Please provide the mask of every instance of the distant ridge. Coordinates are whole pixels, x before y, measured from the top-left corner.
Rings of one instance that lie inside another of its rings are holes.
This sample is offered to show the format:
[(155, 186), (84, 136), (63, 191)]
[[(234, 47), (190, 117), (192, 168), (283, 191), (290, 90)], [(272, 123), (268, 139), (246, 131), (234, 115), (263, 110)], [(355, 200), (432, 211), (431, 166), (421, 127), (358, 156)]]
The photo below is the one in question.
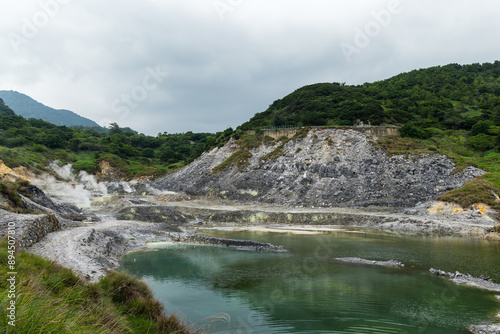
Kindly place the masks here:
[(69, 110), (59, 110), (46, 106), (26, 95), (15, 91), (8, 91), (4, 90), (0, 92), (0, 97), (10, 109), (11, 109), (18, 115), (28, 118), (41, 119), (57, 125), (76, 126), (100, 127), (97, 123), (91, 120), (81, 116)]
[(15, 115), (15, 114), (9, 107), (5, 105), (3, 100), (0, 97), (0, 116), (4, 116)]

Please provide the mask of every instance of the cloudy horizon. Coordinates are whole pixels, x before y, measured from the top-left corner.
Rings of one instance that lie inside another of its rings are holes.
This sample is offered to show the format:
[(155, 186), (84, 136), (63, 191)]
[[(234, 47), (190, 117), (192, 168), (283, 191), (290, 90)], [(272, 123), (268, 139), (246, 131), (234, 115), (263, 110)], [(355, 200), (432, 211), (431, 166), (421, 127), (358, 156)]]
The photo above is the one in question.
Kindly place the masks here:
[(0, 90), (16, 90), (56, 109), (69, 109), (102, 125), (113, 122), (149, 135), (165, 132), (215, 132), (237, 126), (268, 107), (274, 101), (305, 85), (321, 82), (343, 82), (350, 84), (378, 81), (415, 69), (454, 63), (464, 64), (500, 61), (500, 47), (496, 42), (496, 34), (500, 29), (500, 3), (490, 0), (469, 1), (459, 0), (428, 1), (388, 0), (357, 1), (347, 0), (278, 0), (265, 2), (261, 0), (220, 0), (162, 1), (158, 0), (109, 2), (66, 0), (28, 0), (21, 2), (4, 2), (0, 6), (3, 16), (1, 21)]

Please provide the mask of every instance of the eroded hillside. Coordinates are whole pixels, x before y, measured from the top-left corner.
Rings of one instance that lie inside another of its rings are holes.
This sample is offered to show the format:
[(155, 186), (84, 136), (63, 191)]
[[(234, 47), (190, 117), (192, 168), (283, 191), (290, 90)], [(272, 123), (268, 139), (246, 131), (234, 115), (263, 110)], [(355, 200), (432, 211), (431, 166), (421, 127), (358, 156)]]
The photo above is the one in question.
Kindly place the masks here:
[(288, 205), (347, 207), (411, 207), (421, 202), (433, 200), (439, 195), (449, 190), (459, 188), (467, 181), (485, 173), (481, 169), (470, 167), (456, 174), (455, 164), (445, 156), (436, 154), (390, 156), (374, 144), (377, 138), (355, 128), (353, 129), (314, 129), (293, 137), (264, 143), (257, 147), (244, 148), (233, 139), (223, 147), (208, 151), (188, 166), (159, 180), (156, 185), (164, 189), (184, 192), (190, 195), (210, 195), (242, 201), (257, 201)]

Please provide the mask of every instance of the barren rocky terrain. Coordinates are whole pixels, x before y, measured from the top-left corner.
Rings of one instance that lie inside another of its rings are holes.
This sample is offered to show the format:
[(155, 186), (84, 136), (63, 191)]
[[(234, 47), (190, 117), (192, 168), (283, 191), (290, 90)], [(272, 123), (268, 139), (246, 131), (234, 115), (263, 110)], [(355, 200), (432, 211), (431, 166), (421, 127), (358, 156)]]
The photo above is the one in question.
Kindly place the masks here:
[(155, 186), (161, 189), (184, 192), (193, 196), (208, 195), (244, 202), (254, 202), (273, 203), (281, 205), (361, 208), (372, 207), (407, 208), (434, 199), (448, 190), (459, 188), (467, 181), (485, 173), (481, 169), (470, 167), (456, 174), (454, 163), (445, 156), (434, 154), (403, 156), (388, 156), (385, 152), (374, 145), (375, 138), (354, 129), (315, 129), (310, 131), (303, 137), (299, 136), (289, 141), (280, 141), (249, 150), (250, 156), (247, 161), (239, 161), (240, 167), (233, 164), (229, 168), (215, 172), (215, 168), (241, 149), (233, 140), (224, 146), (205, 153), (195, 161), (186, 167), (159, 180)]

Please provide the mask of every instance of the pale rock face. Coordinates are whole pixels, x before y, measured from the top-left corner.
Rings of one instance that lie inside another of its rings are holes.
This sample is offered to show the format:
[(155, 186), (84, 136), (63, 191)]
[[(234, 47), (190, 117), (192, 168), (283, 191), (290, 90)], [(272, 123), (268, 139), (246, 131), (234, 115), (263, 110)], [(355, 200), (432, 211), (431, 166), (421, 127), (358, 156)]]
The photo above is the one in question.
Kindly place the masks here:
[(252, 201), (290, 205), (346, 207), (367, 207), (371, 206), (397, 208), (414, 206), (418, 203), (428, 201), (449, 190), (459, 188), (467, 181), (485, 173), (482, 170), (470, 167), (454, 175), (455, 165), (451, 160), (441, 154), (388, 157), (385, 152), (375, 147), (367, 135), (352, 129), (324, 129), (310, 131), (306, 137), (287, 142), (282, 148), (283, 153), (274, 160), (264, 160), (260, 159), (280, 147), (281, 141), (271, 146), (263, 145), (251, 151), (252, 155), (247, 166), (242, 169), (234, 166), (220, 172), (212, 174), (212, 169), (223, 162), (239, 149), (235, 142), (231, 141), (223, 147), (206, 153), (189, 165), (177, 172), (166, 176), (158, 181), (156, 186), (161, 189), (184, 192), (190, 195), (211, 195), (246, 202)]

